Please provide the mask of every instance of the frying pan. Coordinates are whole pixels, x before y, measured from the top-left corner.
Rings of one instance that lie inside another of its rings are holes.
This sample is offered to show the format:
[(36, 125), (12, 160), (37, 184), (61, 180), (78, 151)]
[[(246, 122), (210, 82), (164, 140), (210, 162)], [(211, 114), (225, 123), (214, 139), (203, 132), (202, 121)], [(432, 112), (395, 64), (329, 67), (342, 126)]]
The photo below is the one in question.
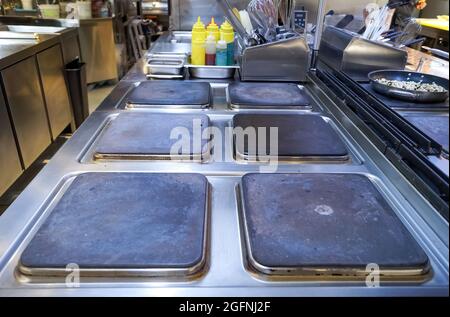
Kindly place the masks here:
[[(449, 97), (448, 87), (449, 89), (449, 81), (444, 78), (428, 74), (407, 71), (393, 70), (380, 70), (372, 72), (368, 75), (372, 88), (379, 93), (393, 98), (420, 103), (426, 103), (443, 102)], [(424, 92), (395, 88), (387, 85), (381, 84), (376, 81), (378, 79), (384, 79), (391, 80), (410, 81), (426, 83), (435, 83), (445, 88), (446, 92)]]

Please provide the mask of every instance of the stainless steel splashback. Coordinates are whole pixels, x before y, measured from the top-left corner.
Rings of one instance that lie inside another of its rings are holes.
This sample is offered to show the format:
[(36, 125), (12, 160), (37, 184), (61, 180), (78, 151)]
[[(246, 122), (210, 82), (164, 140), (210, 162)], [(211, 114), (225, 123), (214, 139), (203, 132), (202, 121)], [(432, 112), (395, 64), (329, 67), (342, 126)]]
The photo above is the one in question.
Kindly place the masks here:
[(372, 71), (384, 69), (404, 69), (407, 61), (407, 52), (396, 48), (364, 39), (357, 35), (335, 27), (329, 26), (324, 31), (321, 39), (318, 57), (319, 61), (336, 70), (342, 71), (354, 79), (360, 81), (368, 81), (367, 75)]
[[(211, 17), (215, 18), (217, 24), (224, 22), (224, 15), (223, 11), (218, 4), (216, 0), (204, 0), (200, 1), (196, 0), (171, 0), (171, 19), (170, 23), (173, 30), (191, 30), (194, 23), (195, 23), (198, 16), (202, 17), (204, 23), (207, 23)], [(230, 0), (231, 5), (239, 9), (245, 9), (250, 0)]]

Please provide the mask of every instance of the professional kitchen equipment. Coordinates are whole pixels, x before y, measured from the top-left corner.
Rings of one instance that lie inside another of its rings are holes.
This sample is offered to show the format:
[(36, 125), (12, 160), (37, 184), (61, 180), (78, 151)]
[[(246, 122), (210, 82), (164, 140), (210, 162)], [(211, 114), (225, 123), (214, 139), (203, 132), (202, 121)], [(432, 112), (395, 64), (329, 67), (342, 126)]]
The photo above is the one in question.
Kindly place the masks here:
[(367, 75), (373, 71), (385, 69), (404, 69), (407, 61), (407, 52), (384, 44), (379, 42), (370, 41), (361, 37), (359, 34), (354, 33), (331, 26), (328, 26), (324, 31), (321, 38), (319, 54), (318, 56), (319, 62), (323, 63), (335, 70), (342, 71), (353, 79), (359, 81), (368, 81)]
[(250, 47), (243, 48), (239, 55), (238, 59), (240, 67), (240, 77), (242, 81), (261, 81), (284, 82), (304, 82), (309, 68), (309, 48), (304, 37), (295, 37), (278, 41)]
[(179, 76), (184, 74), (185, 65), (183, 59), (156, 58), (152, 58), (148, 60), (147, 65), (148, 73), (150, 76), (155, 75), (170, 75)]
[(240, 185), (241, 211), (241, 222), (246, 250), (245, 254), (249, 266), (257, 272), (270, 275), (301, 276), (337, 278), (335, 276), (359, 276), (364, 279), (368, 271), (367, 267), (371, 264), (375, 264), (384, 278), (395, 277), (403, 279), (408, 278), (421, 277), (429, 271), (428, 257), (406, 229), (382, 195), (366, 176), (354, 174), (248, 174), (243, 177)]
[[(421, 104), (396, 100), (373, 92), (370, 84), (359, 84), (343, 72), (317, 69), (317, 77), (329, 87), (328, 93), (334, 98), (338, 98), (343, 108), (346, 108), (346, 112), (356, 120), (361, 120), (368, 126), (362, 127), (373, 143), (388, 159), (394, 165), (440, 213), (448, 222), (449, 214), (449, 186), (448, 161), (444, 157), (443, 145), (438, 143), (425, 133), (407, 121), (402, 115), (406, 111), (415, 110), (420, 111), (448, 112), (448, 102), (436, 104), (438, 107), (432, 108), (435, 104)], [(420, 104), (422, 108), (416, 107)]]
[[(371, 72), (368, 76), (370, 80), (372, 88), (376, 91), (384, 95), (398, 99), (420, 103), (424, 103), (443, 102), (448, 99), (449, 95), (448, 89), (449, 85), (449, 81), (447, 79), (428, 74), (407, 71), (391, 70), (381, 70), (379, 71)], [(404, 81), (410, 81), (419, 83), (436, 84), (446, 89), (444, 92), (429, 92), (403, 89), (394, 87), (378, 82), (380, 79)]]
[(182, 108), (206, 108), (210, 106), (211, 102), (211, 89), (209, 83), (199, 82), (175, 82), (169, 81), (156, 80), (141, 82), (137, 85), (125, 96), (126, 106), (128, 108)]
[[(122, 113), (108, 123), (95, 146), (95, 159), (120, 160), (186, 160), (194, 162), (200, 162), (209, 158), (209, 150), (207, 146), (208, 139), (203, 139), (197, 144), (194, 140), (194, 123), (199, 122), (200, 133), (209, 127), (209, 117), (203, 114), (194, 115), (186, 114), (166, 114), (131, 112), (127, 113)], [(189, 132), (189, 139), (183, 143), (182, 151), (173, 152), (172, 148), (178, 141), (179, 136), (184, 134), (185, 130)], [(171, 138), (175, 132), (175, 139)]]
[[(238, 114), (233, 117), (233, 128), (240, 127), (245, 131), (247, 128), (252, 127), (256, 129), (256, 141), (253, 145), (247, 140), (239, 140), (237, 135), (235, 138), (235, 155), (238, 160), (258, 161), (258, 157), (273, 158), (273, 153), (270, 153), (272, 145), (270, 134), (272, 133), (271, 128), (278, 128), (278, 155), (277, 159), (280, 161), (310, 161), (345, 162), (349, 160), (349, 154), (346, 146), (333, 128), (325, 119), (318, 115), (310, 114), (289, 115), (257, 114)], [(262, 149), (264, 152), (260, 154), (258, 146), (258, 140), (265, 137), (269, 144)], [(265, 128), (265, 136), (259, 135), (260, 128)]]
[(449, 116), (448, 112), (444, 114), (438, 114), (427, 112), (417, 112), (413, 113), (407, 113), (402, 116), (416, 127), (438, 143), (442, 145), (444, 151), (449, 152)]
[(279, 109), (311, 109), (311, 103), (308, 95), (302, 86), (290, 83), (256, 83), (234, 82), (229, 85), (227, 90), (229, 99), (230, 107), (234, 109), (266, 109), (270, 108)]
[(239, 68), (239, 66), (205, 66), (189, 65), (185, 65), (188, 70), (191, 78), (204, 79), (231, 79), (235, 77), (236, 72)]
[(39, 229), (21, 256), (19, 269), (22, 274), (37, 276), (67, 276), (66, 268), (72, 264), (78, 265), (80, 276), (111, 277), (152, 276), (161, 276), (182, 278), (199, 273), (204, 270), (207, 259), (208, 219), (208, 180), (200, 174), (106, 173), (86, 173), (76, 177)]

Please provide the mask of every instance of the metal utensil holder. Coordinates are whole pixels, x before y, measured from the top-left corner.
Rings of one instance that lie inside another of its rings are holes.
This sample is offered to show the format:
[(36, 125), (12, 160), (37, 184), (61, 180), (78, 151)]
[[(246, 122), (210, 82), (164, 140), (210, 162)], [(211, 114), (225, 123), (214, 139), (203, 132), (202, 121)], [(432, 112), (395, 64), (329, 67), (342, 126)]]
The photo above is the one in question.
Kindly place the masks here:
[(240, 72), (241, 80), (246, 81), (299, 82), (306, 81), (306, 76), (309, 69), (309, 62), (310, 58), (308, 45), (303, 37), (292, 38), (255, 46), (245, 47), (243, 48), (239, 57)]
[(367, 40), (363, 38), (358, 34), (337, 28), (329, 25), (325, 30), (322, 35), (318, 56), (318, 67), (321, 62), (336, 70), (344, 72), (353, 79), (357, 81), (368, 81), (368, 74), (373, 71), (385, 69), (404, 69), (407, 62), (407, 52), (403, 50), (380, 43)]

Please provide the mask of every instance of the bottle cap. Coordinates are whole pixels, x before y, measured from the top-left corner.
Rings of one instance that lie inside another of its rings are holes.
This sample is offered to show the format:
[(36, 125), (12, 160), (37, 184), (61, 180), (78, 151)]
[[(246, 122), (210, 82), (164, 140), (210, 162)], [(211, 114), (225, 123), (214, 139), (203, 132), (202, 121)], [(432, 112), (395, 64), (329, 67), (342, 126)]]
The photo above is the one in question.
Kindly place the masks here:
[(217, 31), (219, 30), (219, 26), (215, 23), (214, 16), (213, 18), (212, 16), (211, 21), (207, 28), (208, 28), (208, 31)]
[(234, 32), (232, 25), (226, 20), (221, 26), (221, 31), (225, 33), (230, 33)]
[(205, 26), (203, 22), (201, 21), (201, 17), (199, 16), (196, 23), (193, 26), (193, 27), (192, 31), (195, 32), (204, 32), (205, 30)]

